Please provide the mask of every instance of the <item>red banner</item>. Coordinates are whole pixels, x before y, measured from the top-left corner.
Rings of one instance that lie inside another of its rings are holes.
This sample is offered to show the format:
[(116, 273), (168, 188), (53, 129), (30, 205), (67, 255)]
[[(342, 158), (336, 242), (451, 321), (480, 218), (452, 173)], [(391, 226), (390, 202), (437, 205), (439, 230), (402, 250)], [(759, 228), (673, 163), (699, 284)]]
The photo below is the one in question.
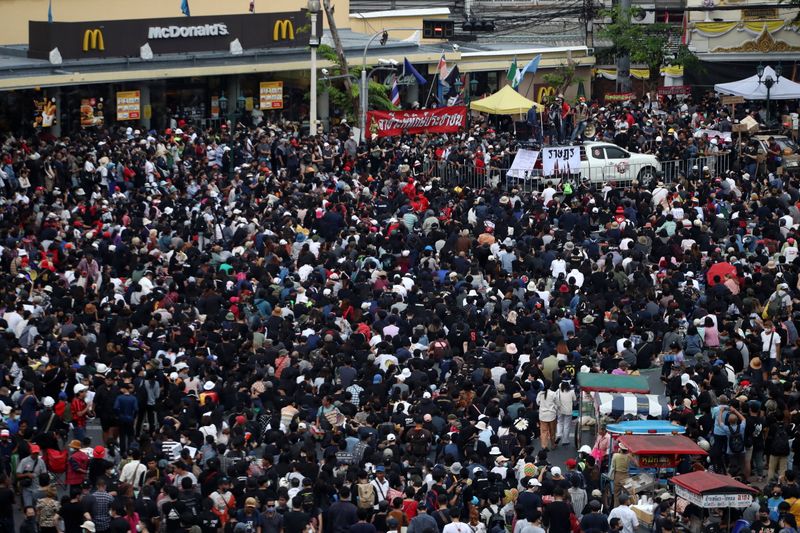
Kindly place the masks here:
[(690, 95), (692, 91), (691, 86), (687, 85), (681, 85), (677, 86), (664, 86), (658, 88), (658, 94), (663, 96), (670, 95)]
[(433, 133), (453, 133), (466, 126), (467, 107), (463, 106), (454, 106), (434, 109), (395, 111), (368, 111), (367, 129), (380, 137), (401, 135), (404, 131), (410, 134)]

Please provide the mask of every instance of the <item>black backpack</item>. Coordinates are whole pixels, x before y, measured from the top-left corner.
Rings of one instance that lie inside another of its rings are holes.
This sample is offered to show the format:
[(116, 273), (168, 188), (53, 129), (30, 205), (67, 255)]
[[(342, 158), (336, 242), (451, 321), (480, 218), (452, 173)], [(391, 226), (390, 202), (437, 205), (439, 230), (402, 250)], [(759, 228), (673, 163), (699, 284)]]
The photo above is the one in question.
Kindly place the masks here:
[(729, 438), (729, 446), (731, 453), (737, 454), (744, 452), (745, 448), (743, 435), (741, 435), (739, 425), (737, 424), (736, 428)]
[(771, 440), (770, 454), (773, 455), (783, 457), (788, 456), (790, 452), (789, 437), (785, 426), (782, 422), (776, 425), (774, 436), (773, 434), (770, 440)]

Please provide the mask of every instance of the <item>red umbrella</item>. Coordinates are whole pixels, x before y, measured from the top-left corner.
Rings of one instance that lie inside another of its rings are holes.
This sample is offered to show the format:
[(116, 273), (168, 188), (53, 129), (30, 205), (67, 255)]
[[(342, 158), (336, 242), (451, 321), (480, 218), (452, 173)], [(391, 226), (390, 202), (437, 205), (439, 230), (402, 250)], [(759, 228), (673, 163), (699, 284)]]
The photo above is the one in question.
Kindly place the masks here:
[(722, 262), (714, 264), (710, 267), (706, 274), (708, 283), (710, 285), (714, 285), (714, 277), (719, 276), (720, 280), (725, 280), (726, 275), (731, 274), (736, 275), (736, 267), (731, 264), (727, 262)]

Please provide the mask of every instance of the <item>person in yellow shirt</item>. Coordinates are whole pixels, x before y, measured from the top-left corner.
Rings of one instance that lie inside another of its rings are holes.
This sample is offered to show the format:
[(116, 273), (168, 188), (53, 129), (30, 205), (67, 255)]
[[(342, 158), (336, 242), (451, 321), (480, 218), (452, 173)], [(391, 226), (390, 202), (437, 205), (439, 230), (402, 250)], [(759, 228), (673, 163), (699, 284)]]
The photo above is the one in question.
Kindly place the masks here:
[(615, 502), (619, 502), (619, 495), (624, 492), (623, 484), (629, 477), (629, 471), (631, 460), (630, 454), (624, 444), (619, 443), (618, 451), (612, 455), (611, 462), (611, 473), (613, 481), (613, 493)]

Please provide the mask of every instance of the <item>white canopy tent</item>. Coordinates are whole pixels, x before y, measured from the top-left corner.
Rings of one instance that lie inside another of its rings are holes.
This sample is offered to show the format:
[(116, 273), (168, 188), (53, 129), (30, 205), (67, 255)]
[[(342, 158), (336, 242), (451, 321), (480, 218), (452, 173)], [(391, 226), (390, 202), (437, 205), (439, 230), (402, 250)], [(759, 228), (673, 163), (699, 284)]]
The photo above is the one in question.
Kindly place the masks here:
[(718, 84), (714, 86), (716, 92), (728, 95), (741, 96), (748, 100), (767, 100), (767, 89), (762, 81), (768, 77), (780, 80), (772, 86), (769, 93), (770, 100), (781, 100), (800, 99), (800, 83), (794, 82), (787, 78), (783, 77), (778, 78), (774, 70), (770, 66), (765, 66), (761, 84), (757, 75), (733, 82)]

